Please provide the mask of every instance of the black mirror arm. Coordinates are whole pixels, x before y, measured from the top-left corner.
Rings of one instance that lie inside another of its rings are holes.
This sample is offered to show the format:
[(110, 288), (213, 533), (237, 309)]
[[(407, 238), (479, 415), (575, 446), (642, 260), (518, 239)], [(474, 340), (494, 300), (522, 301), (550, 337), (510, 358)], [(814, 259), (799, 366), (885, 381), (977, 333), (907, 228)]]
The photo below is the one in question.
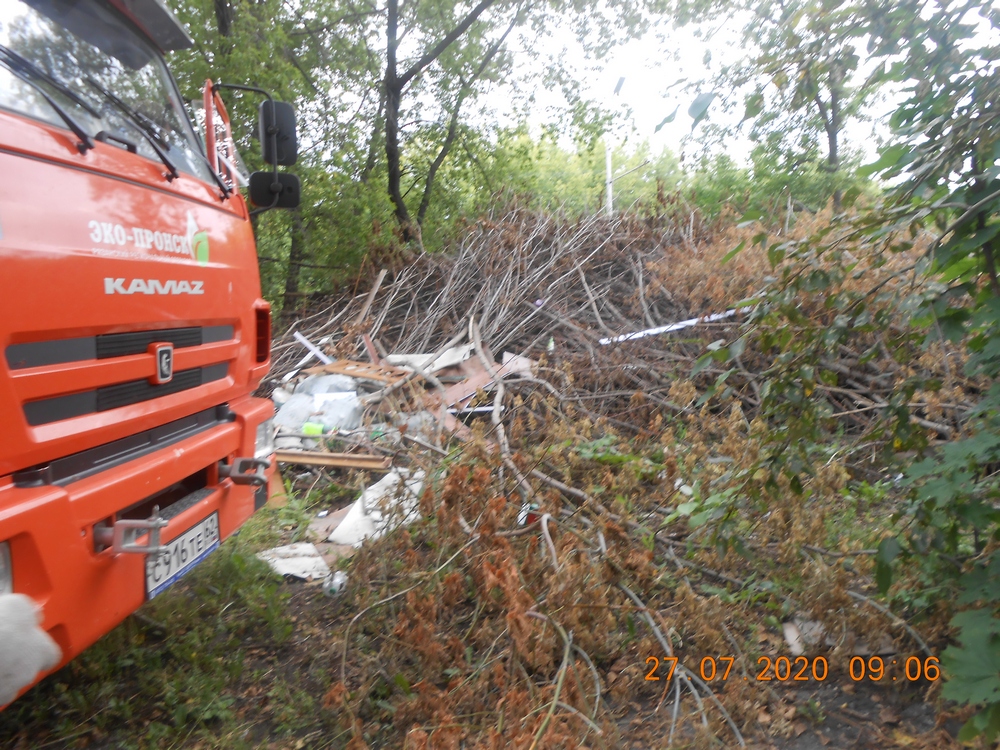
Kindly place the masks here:
[[(272, 185), (272, 191), (274, 194), (274, 198), (269, 206), (261, 207), (251, 210), (248, 215), (252, 217), (272, 209), (276, 206), (279, 200), (281, 192), (281, 186), (277, 179)], [(279, 188), (276, 191), (275, 188)]]
[[(268, 91), (255, 87), (237, 84), (230, 84), (219, 82), (213, 84), (213, 93), (218, 89), (223, 88), (235, 90), (254, 92), (264, 96), (271, 104), (271, 112), (275, 112), (274, 100), (272, 96)], [(272, 209), (277, 205), (281, 192), (279, 183), (277, 158), (276, 157), (273, 171), (274, 177), (274, 181), (273, 185), (279, 187), (270, 206), (258, 208), (250, 212), (250, 216), (254, 216), (265, 211)], [(268, 129), (268, 134), (271, 142), (272, 154), (277, 154), (277, 137), (278, 129), (276, 125), (272, 124)]]

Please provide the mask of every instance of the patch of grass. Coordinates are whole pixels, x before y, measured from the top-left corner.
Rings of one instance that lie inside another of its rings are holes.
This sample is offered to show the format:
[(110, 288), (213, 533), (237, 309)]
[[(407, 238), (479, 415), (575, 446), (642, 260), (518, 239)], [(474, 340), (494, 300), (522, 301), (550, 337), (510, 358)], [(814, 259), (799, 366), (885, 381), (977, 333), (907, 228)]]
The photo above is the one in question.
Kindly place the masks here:
[(265, 508), (184, 579), (149, 603), (57, 674), (49, 677), (0, 715), (0, 746), (16, 748), (65, 747), (165, 748), (188, 747), (250, 748), (260, 746), (253, 736), (298, 736), (317, 720), (315, 700), (297, 682), (294, 670), (268, 668), (267, 660), (288, 647), (296, 625), (289, 609), (290, 589), (255, 556), (256, 551), (281, 542), (279, 530), (288, 511)]

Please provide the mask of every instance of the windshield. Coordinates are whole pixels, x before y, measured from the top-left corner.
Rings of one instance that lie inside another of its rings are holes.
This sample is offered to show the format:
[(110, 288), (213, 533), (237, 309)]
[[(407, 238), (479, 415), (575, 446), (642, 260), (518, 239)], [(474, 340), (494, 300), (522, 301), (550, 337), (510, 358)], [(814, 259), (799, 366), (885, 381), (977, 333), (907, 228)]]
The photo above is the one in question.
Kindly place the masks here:
[(125, 147), (153, 160), (163, 161), (163, 155), (178, 169), (208, 181), (212, 177), (171, 78), (158, 51), (125, 20), (100, 0), (0, 0), (0, 107), (65, 128), (67, 115), (89, 135)]

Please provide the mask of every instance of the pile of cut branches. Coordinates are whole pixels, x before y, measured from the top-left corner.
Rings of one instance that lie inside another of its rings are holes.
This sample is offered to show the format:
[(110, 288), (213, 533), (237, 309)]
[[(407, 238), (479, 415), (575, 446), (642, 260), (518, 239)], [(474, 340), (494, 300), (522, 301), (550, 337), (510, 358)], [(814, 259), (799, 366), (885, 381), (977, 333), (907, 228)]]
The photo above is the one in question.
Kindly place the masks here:
[[(492, 352), (506, 350), (537, 360), (535, 374), (513, 378), (497, 373), (478, 397), (486, 413), (467, 417), (471, 440), (400, 445), (392, 461), (425, 471), (428, 481), (420, 501), (421, 521), (364, 547), (353, 560), (329, 659), (337, 680), (325, 698), (353, 734), (352, 746), (459, 747), (501, 748), (620, 747), (647, 731), (651, 740), (742, 747), (745, 735), (763, 728), (776, 735), (795, 733), (795, 711), (785, 711), (786, 698), (755, 679), (761, 655), (790, 652), (781, 623), (796, 623), (818, 635), (806, 645), (843, 675), (851, 654), (894, 651), (930, 656), (946, 628), (947, 612), (925, 611), (918, 630), (875, 599), (873, 548), (888, 529), (895, 499), (876, 454), (887, 439), (878, 421), (908, 379), (938, 376), (956, 390), (945, 400), (909, 394), (931, 438), (945, 438), (961, 428), (962, 393), (980, 386), (958, 377), (954, 351), (939, 343), (938, 356), (889, 350), (882, 331), (872, 329), (863, 352), (844, 347), (823, 365), (826, 375), (802, 386), (827, 396), (831, 442), (805, 488), (761, 470), (770, 427), (759, 412), (765, 375), (776, 365), (756, 342), (784, 333), (737, 312), (657, 335), (624, 338), (639, 331), (726, 313), (763, 290), (780, 267), (748, 229), (710, 229), (686, 238), (650, 219), (585, 219), (577, 222), (518, 211), (477, 225), (451, 255), (424, 256), (380, 287), (303, 318), (274, 345), (276, 380), (302, 366), (304, 351), (291, 336), (296, 330), (337, 357), (357, 356), (361, 332), (383, 353), (427, 352), (466, 333), (484, 369), (495, 367)], [(911, 281), (892, 263), (855, 258), (865, 283), (885, 291)], [(836, 313), (804, 295), (800, 301), (802, 330), (836, 326)], [(707, 681), (698, 665), (704, 657), (729, 658), (741, 679)], [(926, 746), (944, 747), (949, 740), (935, 731)], [(891, 297), (883, 294), (870, 308), (891, 307)], [(861, 283), (857, 274), (842, 277), (841, 287)], [(734, 257), (730, 251), (743, 239), (750, 247)]]
[[(704, 393), (725, 373), (725, 395), (736, 397), (751, 420), (760, 402), (759, 381), (774, 365), (768, 350), (751, 344), (768, 329), (767, 322), (744, 327), (758, 300), (785, 266), (767, 252), (757, 228), (698, 224), (687, 234), (670, 221), (631, 216), (566, 220), (552, 215), (517, 210), (475, 225), (451, 254), (423, 255), (378, 286), (374, 297), (365, 290), (348, 299), (336, 299), (294, 322), (273, 344), (272, 383), (301, 366), (306, 353), (294, 336), (296, 332), (327, 346), (336, 357), (353, 357), (364, 351), (357, 334), (367, 332), (383, 353), (427, 352), (462, 331), (470, 319), (477, 319), (488, 352), (510, 351), (543, 360), (558, 381), (560, 395), (603, 417), (632, 424), (636, 396), (672, 414), (687, 412), (697, 393)], [(821, 383), (833, 415), (858, 433), (868, 432), (889, 407), (889, 399), (907, 381), (940, 381), (939, 390), (914, 392), (908, 404), (920, 426), (945, 439), (956, 433), (974, 400), (965, 394), (983, 387), (962, 378), (962, 350), (942, 342), (923, 349), (910, 345), (901, 350), (893, 334), (905, 325), (897, 322), (842, 347), (824, 360)], [(923, 250), (918, 245), (907, 256), (852, 258), (851, 272), (837, 287), (879, 292), (868, 309), (874, 320), (878, 311), (896, 315), (897, 291), (915, 280), (904, 273)], [(838, 310), (825, 308), (821, 300), (800, 293), (787, 301), (801, 310), (797, 327), (781, 333), (833, 329), (842, 324)], [(691, 373), (709, 345), (730, 344), (742, 338), (742, 354), (734, 358), (731, 373), (713, 361), (699, 369), (691, 399), (672, 400), (667, 394), (686, 395)], [(802, 218), (791, 235), (772, 239), (792, 246), (824, 226), (825, 217)], [(795, 264), (796, 273), (824, 274), (829, 259), (817, 258)], [(634, 334), (697, 319), (699, 324), (658, 335)], [(733, 247), (747, 247), (733, 257)], [(650, 415), (647, 409), (633, 427)]]

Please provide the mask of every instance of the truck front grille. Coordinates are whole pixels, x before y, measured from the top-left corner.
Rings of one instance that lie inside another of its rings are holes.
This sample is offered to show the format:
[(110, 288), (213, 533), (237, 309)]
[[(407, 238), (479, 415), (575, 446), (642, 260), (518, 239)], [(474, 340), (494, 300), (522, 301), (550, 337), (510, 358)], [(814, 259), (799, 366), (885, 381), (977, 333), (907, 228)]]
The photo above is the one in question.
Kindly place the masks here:
[(197, 387), (226, 377), (228, 373), (228, 363), (214, 365), (177, 372), (171, 381), (163, 384), (153, 384), (144, 379), (110, 385), (87, 391), (28, 402), (23, 405), (25, 417), (29, 425), (37, 426), (71, 418), (139, 403)]
[(8, 346), (5, 352), (8, 366), (14, 370), (95, 359), (106, 359), (145, 353), (151, 343), (172, 343), (175, 348), (185, 348), (232, 340), (234, 336), (234, 327), (230, 325), (219, 326), (189, 327), (102, 334), (95, 336), (15, 344)]

